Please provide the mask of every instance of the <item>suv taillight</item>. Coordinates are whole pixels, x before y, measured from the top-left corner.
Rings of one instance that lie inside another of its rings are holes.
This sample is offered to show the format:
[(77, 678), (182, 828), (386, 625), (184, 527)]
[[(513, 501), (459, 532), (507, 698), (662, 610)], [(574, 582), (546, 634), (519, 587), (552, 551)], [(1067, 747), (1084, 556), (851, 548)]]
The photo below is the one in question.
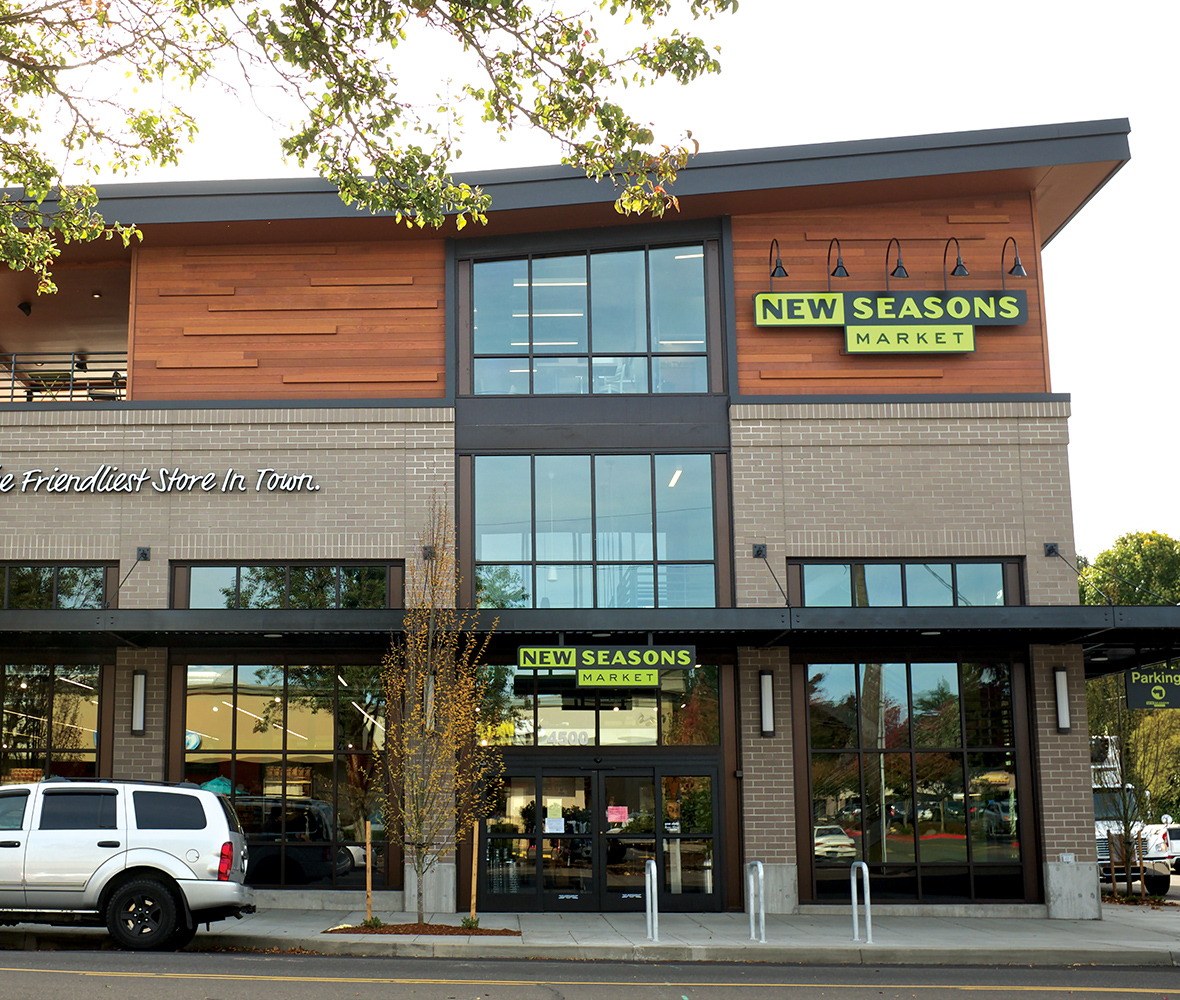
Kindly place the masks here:
[(232, 842), (225, 842), (221, 848), (218, 872), (218, 880), (224, 881), (228, 880), (232, 865), (233, 855), (233, 846)]

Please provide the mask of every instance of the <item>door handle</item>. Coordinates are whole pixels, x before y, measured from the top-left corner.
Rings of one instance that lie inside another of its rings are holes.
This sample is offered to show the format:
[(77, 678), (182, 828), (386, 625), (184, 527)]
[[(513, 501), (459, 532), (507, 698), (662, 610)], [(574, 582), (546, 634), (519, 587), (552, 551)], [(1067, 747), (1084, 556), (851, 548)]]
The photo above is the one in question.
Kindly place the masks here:
[(107, 848), (116, 848), (120, 846), (120, 841), (107, 840), (105, 841), (99, 841), (97, 844), (98, 847)]
[(0, 841), (0, 848), (15, 848), (21, 845), (21, 841)]

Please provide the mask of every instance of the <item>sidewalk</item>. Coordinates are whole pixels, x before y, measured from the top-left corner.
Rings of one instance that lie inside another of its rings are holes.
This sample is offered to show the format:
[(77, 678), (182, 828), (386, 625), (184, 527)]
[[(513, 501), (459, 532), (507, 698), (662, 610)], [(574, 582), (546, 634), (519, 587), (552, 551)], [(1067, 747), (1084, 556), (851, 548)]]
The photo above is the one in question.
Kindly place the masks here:
[[(1151, 910), (1105, 905), (1102, 921), (1058, 921), (986, 917), (944, 917), (874, 913), (873, 944), (853, 943), (850, 911), (766, 916), (766, 944), (750, 941), (748, 919), (744, 914), (661, 914), (658, 943), (646, 941), (644, 914), (483, 914), (482, 926), (520, 928), (522, 937), (371, 935), (323, 934), (326, 928), (363, 921), (365, 912), (276, 909), (214, 924), (208, 933), (202, 928), (188, 950), (304, 950), (330, 954), (388, 957), (505, 958), (635, 961), (751, 961), (776, 963), (896, 965), (1180, 965), (1180, 907)], [(113, 948), (101, 928), (0, 927), (0, 949)], [(428, 921), (458, 925), (462, 914), (430, 914)], [(379, 912), (385, 922), (413, 922), (413, 914)]]

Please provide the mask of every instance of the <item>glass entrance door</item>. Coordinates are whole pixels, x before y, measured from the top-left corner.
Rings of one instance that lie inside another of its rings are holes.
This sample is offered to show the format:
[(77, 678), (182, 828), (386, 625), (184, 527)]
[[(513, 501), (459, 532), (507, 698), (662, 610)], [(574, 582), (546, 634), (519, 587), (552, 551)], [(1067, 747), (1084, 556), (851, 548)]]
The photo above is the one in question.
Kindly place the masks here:
[(661, 909), (706, 911), (721, 909), (719, 814), (715, 765), (630, 767), (621, 765), (613, 767), (539, 767), (532, 774), (517, 773), (505, 778), (483, 836), (479, 891), (482, 907), (492, 910), (601, 911), (640, 910), (644, 907), (645, 866), (648, 859), (656, 862)]

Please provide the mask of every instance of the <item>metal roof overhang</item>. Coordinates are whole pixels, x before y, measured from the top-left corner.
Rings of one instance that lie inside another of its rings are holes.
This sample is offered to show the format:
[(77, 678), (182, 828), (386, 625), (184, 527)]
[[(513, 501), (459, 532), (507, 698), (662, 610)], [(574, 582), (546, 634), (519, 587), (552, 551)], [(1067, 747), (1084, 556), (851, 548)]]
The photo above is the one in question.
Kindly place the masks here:
[[(806, 654), (871, 647), (939, 650), (1017, 648), (1033, 645), (1082, 645), (1089, 677), (1180, 656), (1180, 607), (1051, 607), (979, 608), (824, 608), (484, 610), (476, 614), (477, 631), (495, 630), (494, 645), (501, 651), (523, 644), (696, 644), (702, 646), (787, 646)], [(0, 654), (33, 654), (41, 650), (108, 651), (123, 647), (177, 647), (219, 650), (229, 656), (240, 650), (327, 651), (371, 652), (383, 649), (402, 625), (403, 611), (243, 610), (118, 610), (0, 611)]]
[[(1025, 191), (1035, 192), (1044, 244), (1129, 160), (1129, 121), (1117, 119), (701, 153), (680, 170), (673, 187), (684, 219), (903, 200)], [(334, 187), (320, 178), (114, 184), (100, 186), (101, 208), (106, 217), (135, 221), (155, 245), (292, 242), (314, 240), (468, 238), (638, 223), (647, 217), (627, 219), (614, 212), (615, 188), (609, 181), (596, 182), (569, 166), (544, 166), (458, 173), (455, 181), (479, 187), (493, 199), (488, 225), (459, 232), (452, 223), (437, 233), (406, 229), (391, 216), (370, 216), (341, 201)], [(129, 260), (130, 252), (110, 242), (67, 250), (62, 260), (110, 255)], [(9, 197), (20, 198), (20, 189), (7, 189)]]

